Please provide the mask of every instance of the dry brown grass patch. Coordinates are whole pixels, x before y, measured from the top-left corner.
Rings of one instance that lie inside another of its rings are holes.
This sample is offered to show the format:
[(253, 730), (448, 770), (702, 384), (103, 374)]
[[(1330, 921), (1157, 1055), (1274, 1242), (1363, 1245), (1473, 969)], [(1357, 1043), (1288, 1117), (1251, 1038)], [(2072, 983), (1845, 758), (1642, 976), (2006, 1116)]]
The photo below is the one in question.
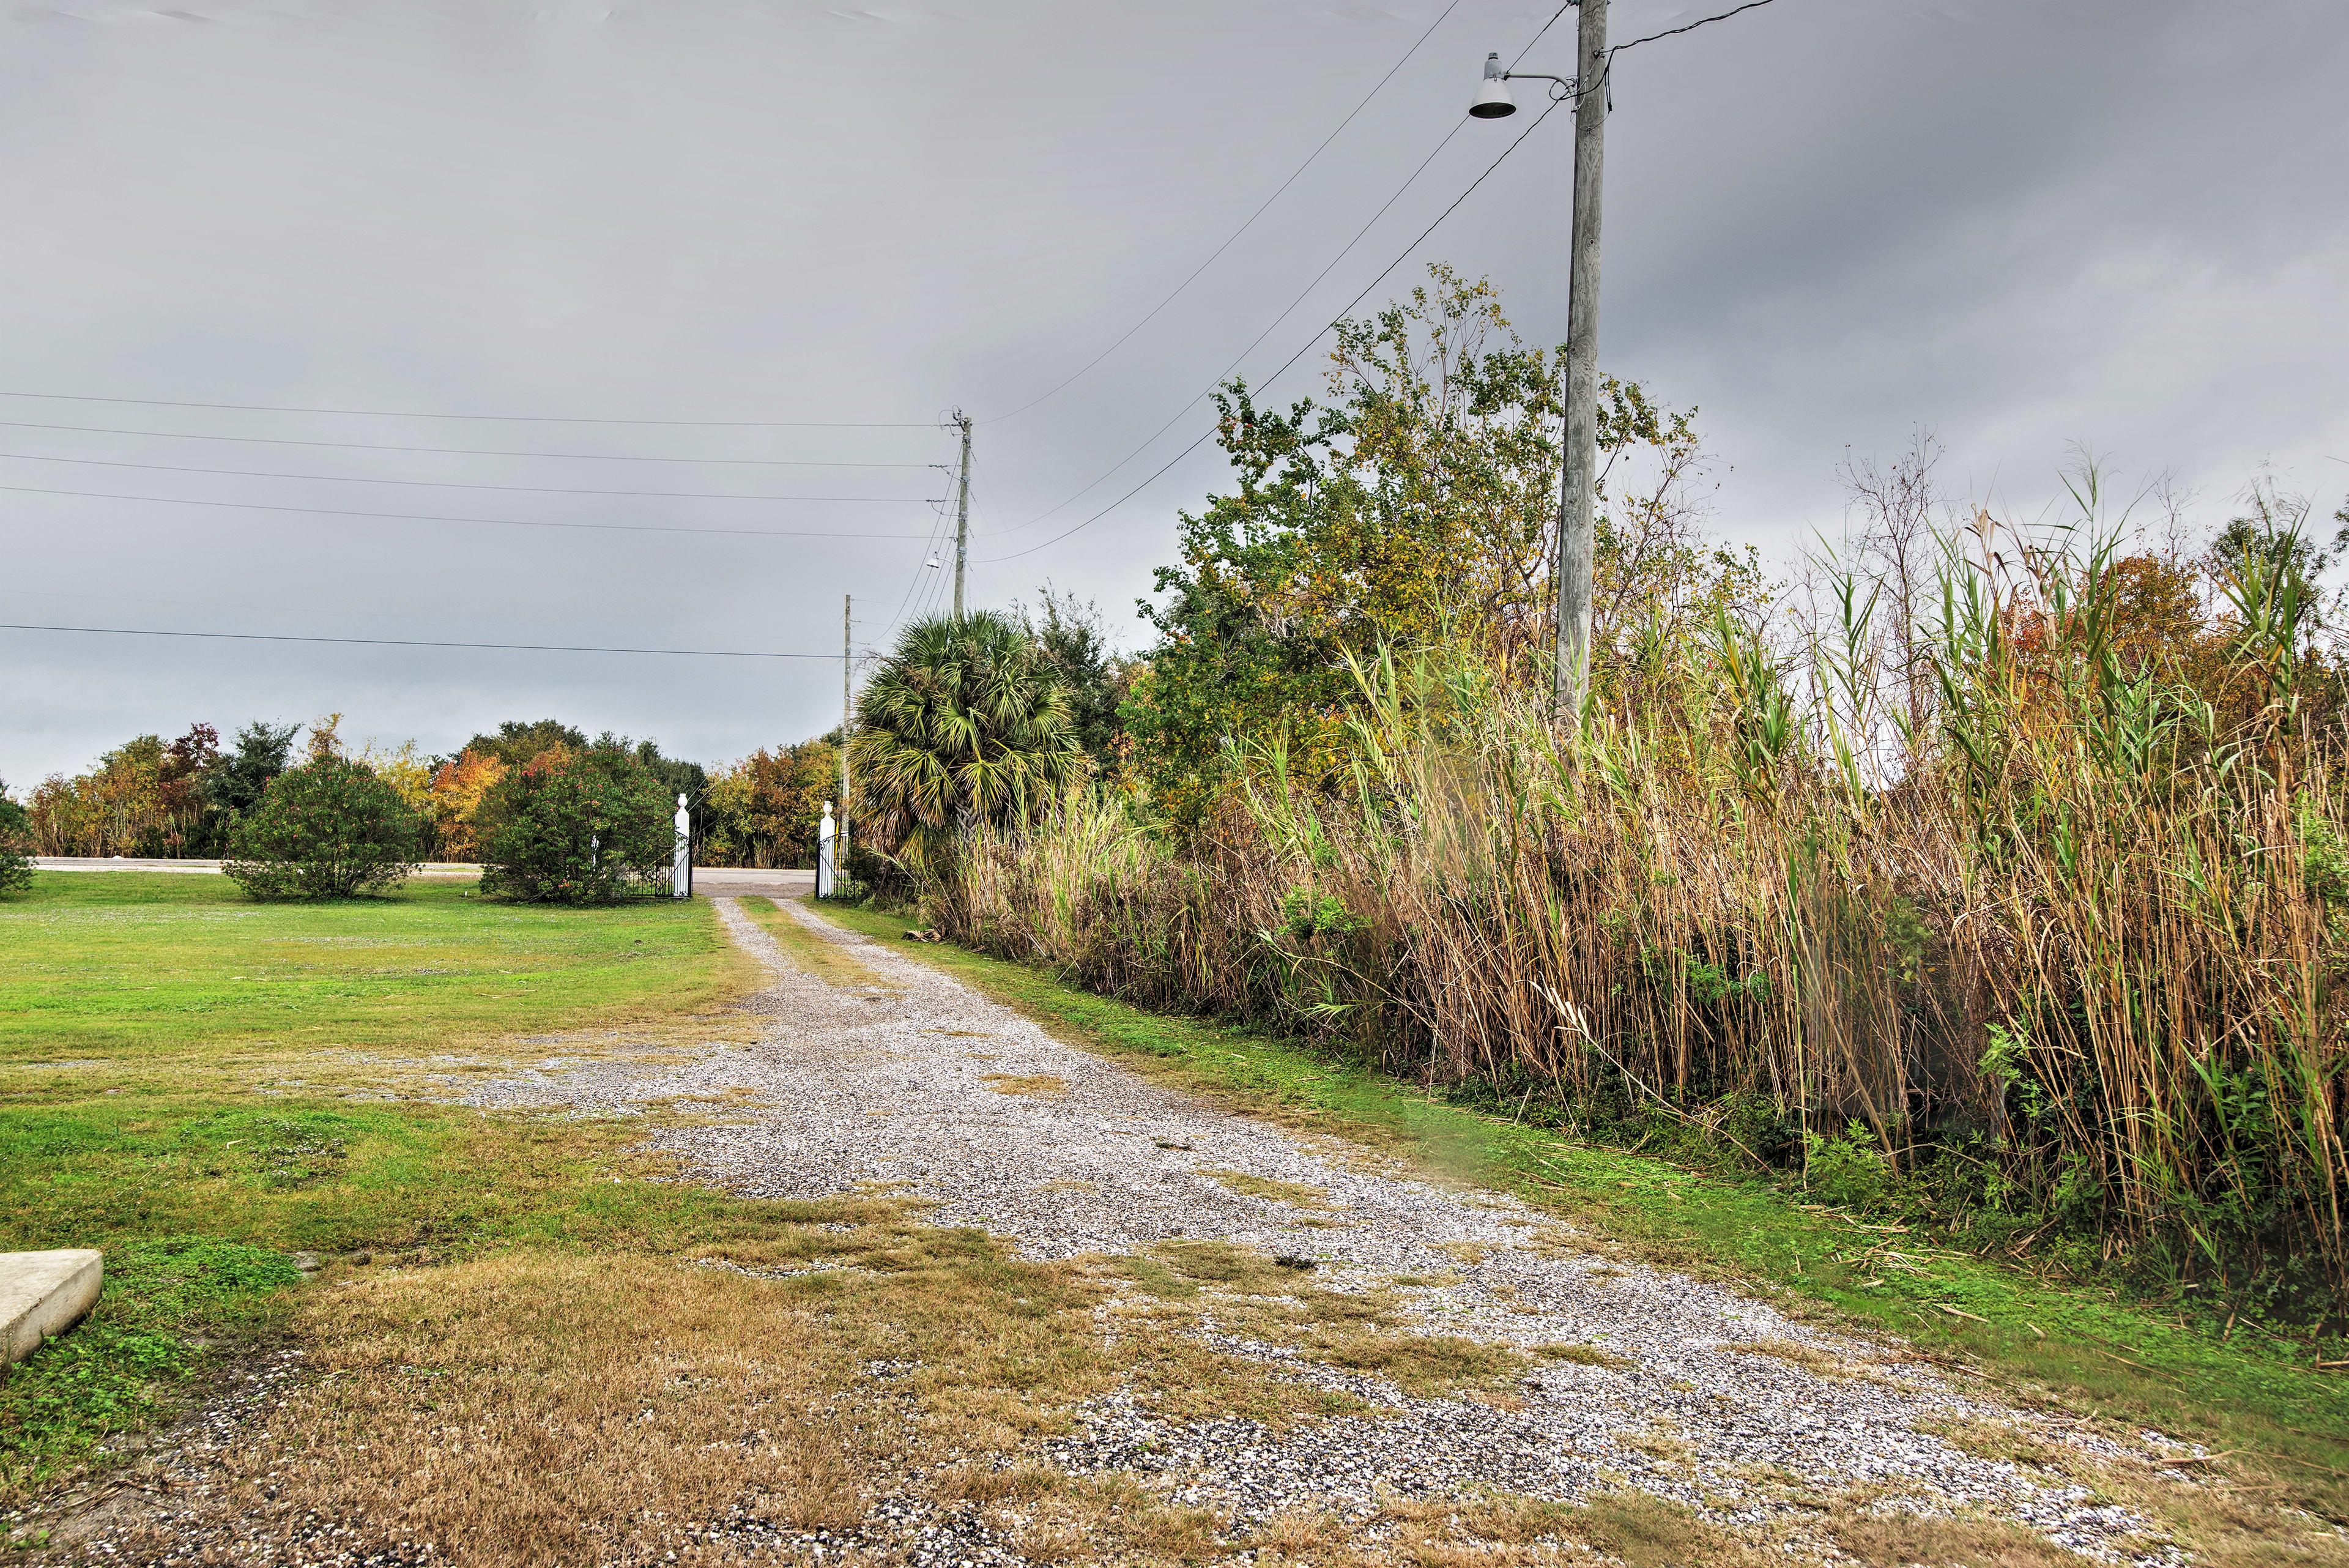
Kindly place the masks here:
[(1920, 1422), (1920, 1429), (1936, 1435), (1960, 1451), (1980, 1459), (2045, 1466), (2056, 1463), (2057, 1454), (2035, 1434), (2016, 1423), (1965, 1418), (1950, 1418)]
[(243, 1501), (281, 1527), (295, 1527), (305, 1511), (433, 1544), (457, 1564), (545, 1564), (651, 1555), (685, 1544), (681, 1529), (740, 1504), (790, 1527), (848, 1524), (865, 1509), (858, 1480), (885, 1423), (811, 1418), (846, 1398), (854, 1368), (850, 1347), (823, 1332), (805, 1304), (778, 1284), (646, 1257), (574, 1258), (520, 1253), (429, 1272), (348, 1281), (306, 1303), (305, 1327), (323, 1378), (293, 1397), (262, 1448), (241, 1459)]
[(1306, 1208), (1327, 1210), (1331, 1207), (1325, 1189), (1266, 1178), (1243, 1171), (1210, 1168), (1200, 1172), (1230, 1190), (1241, 1194)]
[(996, 1073), (981, 1075), (981, 1082), (995, 1092), (1009, 1096), (1050, 1100), (1056, 1100), (1064, 1096), (1068, 1087), (1065, 1080), (1054, 1074), (1040, 1074), (1017, 1075)]
[(1831, 1527), (1839, 1547), (1867, 1568), (2077, 1568), (2083, 1558), (2027, 1528), (1999, 1522), (1892, 1513), (1837, 1520)]
[(1849, 1380), (1862, 1376), (1861, 1371), (1829, 1353), (1802, 1342), (1782, 1337), (1729, 1344), (1724, 1348), (1733, 1354), (1764, 1356), (1787, 1362), (1825, 1379)]
[(1269, 1514), (1253, 1526), (1245, 1545), (1259, 1552), (1270, 1551), (1294, 1556), (1320, 1552), (1335, 1545), (1343, 1538), (1343, 1525), (1328, 1511), (1295, 1509)]
[(1630, 1568), (1736, 1568), (1774, 1559), (1758, 1549), (1703, 1522), (1686, 1508), (1635, 1490), (1597, 1495), (1559, 1520), (1557, 1532), (1580, 1541)]
[(1547, 1343), (1531, 1346), (1533, 1355), (1545, 1360), (1569, 1362), (1581, 1365), (1619, 1370), (1637, 1365), (1631, 1359), (1592, 1345), (1578, 1343)]
[(1223, 1241), (1200, 1239), (1163, 1242), (1153, 1250), (1155, 1257), (1172, 1271), (1190, 1280), (1219, 1285), (1245, 1293), (1288, 1295), (1299, 1290), (1296, 1272), (1282, 1269), (1268, 1254)]
[(1456, 1336), (1381, 1333), (1317, 1335), (1302, 1348), (1335, 1366), (1375, 1373), (1387, 1378), (1416, 1398), (1468, 1387), (1507, 1384), (1519, 1375), (1526, 1363), (1522, 1354)]

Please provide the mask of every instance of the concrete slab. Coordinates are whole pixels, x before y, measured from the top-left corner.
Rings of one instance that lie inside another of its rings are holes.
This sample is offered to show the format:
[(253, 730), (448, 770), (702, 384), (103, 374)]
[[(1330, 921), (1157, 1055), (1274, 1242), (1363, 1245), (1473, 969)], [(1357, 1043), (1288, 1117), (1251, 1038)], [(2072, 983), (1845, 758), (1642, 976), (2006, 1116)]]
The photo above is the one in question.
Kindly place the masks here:
[(102, 1282), (102, 1252), (93, 1250), (67, 1250), (0, 1253), (0, 1364), (13, 1363), (31, 1354), (47, 1338), (63, 1332), (84, 1315), (97, 1301)]

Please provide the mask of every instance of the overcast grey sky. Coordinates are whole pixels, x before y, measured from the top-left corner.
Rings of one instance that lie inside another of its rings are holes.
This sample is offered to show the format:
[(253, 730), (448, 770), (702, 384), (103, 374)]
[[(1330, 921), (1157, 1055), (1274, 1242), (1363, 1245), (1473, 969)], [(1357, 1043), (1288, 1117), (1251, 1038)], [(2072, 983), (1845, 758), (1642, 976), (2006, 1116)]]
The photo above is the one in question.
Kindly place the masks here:
[[(1228, 236), (1444, 12), (1445, 0), (790, 4), (781, 0), (20, 0), (0, 27), (0, 618), (5, 622), (408, 639), (829, 652), (847, 592), (866, 646), (942, 576), (924, 571), (955, 405), (979, 418), (972, 597), (1001, 605), (1046, 580), (1101, 600), (1131, 641), (1130, 603), (1169, 554), (1174, 515), (1219, 485), (1211, 444), (1065, 542), (1013, 558), (1131, 490), (1205, 428), (1201, 391), (1261, 332), (1243, 368), (1257, 379), (1288, 358), (1463, 190), (1530, 118), (1462, 124), (1485, 53), (1520, 49), (1556, 5), (1464, 0), (1267, 214), (1155, 319), (1063, 391), (1014, 414), (1114, 341)], [(2349, 481), (2349, 5), (2325, 0), (1782, 0), (1620, 57), (1609, 130), (1602, 365), (1701, 413), (1719, 468), (1715, 525), (1781, 556), (1842, 516), (1836, 464), (1938, 431), (1951, 489), (2034, 512), (2076, 441), (2133, 477), (2171, 470), (2212, 521), (2260, 464), (2333, 511)], [(335, 647), (0, 631), (0, 774), (18, 792), (135, 733), (344, 711), (344, 732), (447, 750), (499, 718), (554, 715), (710, 762), (820, 731), (837, 718), (837, 662)], [(1406, 288), (1426, 259), (1491, 275), (1529, 338), (1562, 339), (1570, 131), (1554, 116), (1371, 299)], [(1727, 10), (1728, 3), (1614, 0), (1618, 39)], [(168, 407), (67, 398), (539, 418), (538, 422)], [(1429, 167), (1294, 311), (1279, 316), (1439, 142)], [(871, 430), (557, 421), (901, 421)], [(1571, 16), (1524, 64), (1568, 70)], [(1311, 354), (1276, 389), (1313, 390)]]

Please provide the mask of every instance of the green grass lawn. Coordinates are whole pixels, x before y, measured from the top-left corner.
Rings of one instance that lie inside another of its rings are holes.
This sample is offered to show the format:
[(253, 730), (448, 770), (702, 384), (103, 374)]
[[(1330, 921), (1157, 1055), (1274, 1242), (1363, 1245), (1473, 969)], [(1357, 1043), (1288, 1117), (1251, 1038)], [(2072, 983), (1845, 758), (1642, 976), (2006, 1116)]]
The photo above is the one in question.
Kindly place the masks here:
[(468, 884), (416, 883), (385, 898), (322, 904), (254, 904), (223, 877), (181, 874), (42, 872), (28, 893), (0, 903), (0, 1066), (18, 1074), (57, 1062), (103, 1062), (109, 1076), (164, 1063), (180, 1071), (189, 1056), (414, 1044), (429, 1039), (502, 1035), (557, 1024), (665, 1013), (729, 992), (735, 961), (701, 905), (651, 901), (584, 911), (483, 901)]
[[(0, 901), (0, 1251), (96, 1246), (109, 1252), (107, 1292), (90, 1322), (9, 1373), (0, 1389), (0, 1493), (85, 1456), (97, 1438), (169, 1406), (173, 1386), (267, 1330), (286, 1310), (296, 1250), (459, 1255), (505, 1243), (667, 1247), (709, 1232), (726, 1205), (696, 1190), (609, 1178), (640, 1128), (483, 1116), (417, 1093), (419, 1083), (514, 1057), (664, 1044), (678, 1023), (728, 1002), (754, 981), (706, 903), (648, 902), (585, 911), (489, 903), (460, 884), (417, 884), (383, 898), (310, 905), (254, 905), (223, 877), (178, 874), (38, 874), (29, 893)], [(523, 1038), (555, 1029), (595, 1038), (533, 1047)]]
[(951, 946), (905, 942), (905, 918), (827, 903), (811, 905), (826, 918), (942, 969), (1047, 1024), (1071, 1043), (1121, 1058), (1233, 1106), (1400, 1151), (1444, 1174), (1506, 1189), (1653, 1262), (1760, 1289), (1789, 1312), (1888, 1332), (1997, 1375), (2009, 1397), (2036, 1398), (2203, 1442), (2275, 1492), (2336, 1521), (2349, 1521), (2349, 1370), (2315, 1368), (2313, 1361), (2349, 1356), (2349, 1347), (2313, 1348), (2240, 1328), (2222, 1341), (2213, 1326), (1934, 1246), (1927, 1239), (1811, 1206), (1758, 1179), (1697, 1172), (1658, 1159), (1582, 1144), (1479, 1106), (1430, 1096), (1389, 1075), (1206, 1020), (1155, 1014), (1074, 987), (1042, 971)]

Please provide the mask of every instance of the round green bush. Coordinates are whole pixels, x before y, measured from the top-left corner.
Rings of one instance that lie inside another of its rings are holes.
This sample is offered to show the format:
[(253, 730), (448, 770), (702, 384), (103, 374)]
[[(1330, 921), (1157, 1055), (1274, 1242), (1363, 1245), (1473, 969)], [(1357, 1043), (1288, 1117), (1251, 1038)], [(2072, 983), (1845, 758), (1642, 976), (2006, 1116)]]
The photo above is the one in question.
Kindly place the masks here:
[(33, 866), (26, 851), (30, 845), (30, 830), (26, 814), (21, 806), (0, 794), (0, 893), (17, 891), (30, 886)]
[(418, 868), (421, 826), (417, 816), (391, 786), (363, 765), (330, 756), (285, 772), (271, 782), (255, 808), (235, 826), (223, 871), (254, 898), (264, 900), (344, 898), (394, 887)]
[(659, 780), (632, 753), (601, 744), (583, 751), (551, 750), (504, 776), (484, 799), (481, 813), (484, 892), (531, 901), (581, 905), (614, 902), (627, 893), (665, 891), (674, 862), (673, 799)]

